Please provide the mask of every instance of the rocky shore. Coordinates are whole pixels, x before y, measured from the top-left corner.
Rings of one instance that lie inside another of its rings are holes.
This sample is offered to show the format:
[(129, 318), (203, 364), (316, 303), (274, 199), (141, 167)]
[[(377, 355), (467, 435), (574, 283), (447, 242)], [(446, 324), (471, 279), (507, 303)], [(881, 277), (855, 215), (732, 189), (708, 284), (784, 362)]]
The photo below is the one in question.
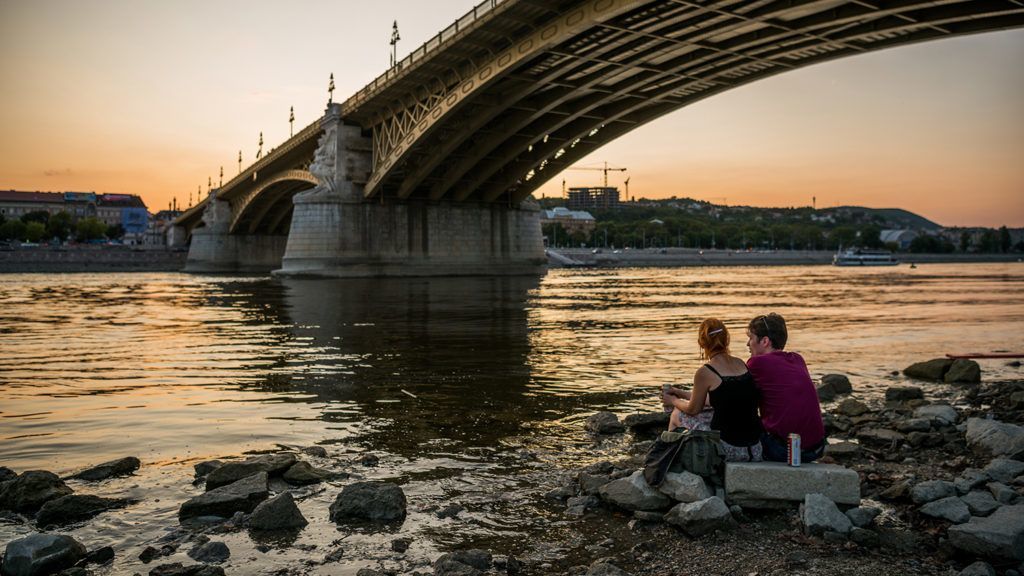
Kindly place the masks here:
[[(548, 473), (540, 489), (552, 512), (545, 522), (572, 530), (578, 521), (600, 526), (599, 531), (541, 542), (514, 551), (494, 542), (490, 550), (463, 548), (428, 558), (415, 553), (415, 539), (391, 534), (416, 503), (399, 481), (367, 480), (361, 472), (379, 464), (371, 453), (339, 463), (322, 446), (283, 448), (266, 453), (195, 463), (194, 485), (181, 488), (192, 495), (177, 507), (177, 523), (153, 541), (119, 547), (80, 542), (66, 533), (108, 511), (137, 505), (132, 499), (104, 497), (105, 482), (134, 474), (145, 464), (132, 457), (107, 462), (62, 478), (48, 471), (14, 471), (0, 467), (0, 522), (22, 525), (29, 534), (4, 543), (0, 569), (4, 576), (107, 575), (115, 557), (132, 556), (150, 576), (212, 576), (231, 572), (232, 538), (249, 537), (261, 553), (294, 539), (314, 518), (337, 525), (339, 536), (331, 545), (309, 550), (306, 561), (273, 574), (345, 573), (330, 569), (350, 552), (344, 536), (354, 530), (372, 533), (386, 561), (353, 570), (357, 576), (395, 575), (566, 574), (597, 576), (688, 574), (927, 574), (1020, 576), (1024, 563), (1024, 381), (982, 383), (980, 370), (974, 362), (939, 359), (910, 366), (904, 372), (913, 385), (890, 387), (883, 402), (859, 398), (856, 384), (843, 375), (826, 375), (818, 386), (831, 443), (822, 462), (795, 469), (779, 465), (739, 465), (721, 486), (686, 472), (674, 474), (656, 490), (647, 485), (639, 471), (654, 436), (667, 425), (664, 413), (638, 414), (622, 419), (610, 412), (591, 415), (583, 432), (597, 446), (613, 442), (625, 447), (620, 457), (589, 463), (581, 469)], [(311, 495), (327, 492), (334, 500), (322, 509), (299, 508)], [(432, 514), (456, 516), (463, 510), (453, 502)]]

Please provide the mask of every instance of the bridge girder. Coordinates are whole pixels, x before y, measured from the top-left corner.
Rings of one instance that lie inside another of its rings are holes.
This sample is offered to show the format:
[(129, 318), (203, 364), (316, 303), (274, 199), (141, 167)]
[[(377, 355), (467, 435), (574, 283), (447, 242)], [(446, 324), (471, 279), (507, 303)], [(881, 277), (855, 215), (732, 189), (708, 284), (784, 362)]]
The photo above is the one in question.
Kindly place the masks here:
[(869, 3), (843, 0), (786, 0), (701, 2), (682, 0), (589, 0), (585, 2), (563, 2), (516, 37), (503, 40), (501, 49), (485, 50), (424, 82), (406, 98), (392, 101), (385, 117), (363, 122), (374, 134), (373, 171), (364, 189), (365, 196), (517, 202), (578, 158), (627, 132), (672, 111), (728, 89), (789, 70), (853, 54), (937, 38), (1024, 26), (1024, 3), (1017, 0), (899, 0)]
[(273, 233), (281, 223), (281, 214), (289, 212), (291, 199), (298, 192), (315, 187), (318, 183), (316, 177), (307, 170), (292, 169), (283, 171), (260, 180), (259, 184), (247, 190), (245, 194), (230, 201), (233, 217), (229, 227), (229, 232), (254, 234), (261, 229), (266, 233)]

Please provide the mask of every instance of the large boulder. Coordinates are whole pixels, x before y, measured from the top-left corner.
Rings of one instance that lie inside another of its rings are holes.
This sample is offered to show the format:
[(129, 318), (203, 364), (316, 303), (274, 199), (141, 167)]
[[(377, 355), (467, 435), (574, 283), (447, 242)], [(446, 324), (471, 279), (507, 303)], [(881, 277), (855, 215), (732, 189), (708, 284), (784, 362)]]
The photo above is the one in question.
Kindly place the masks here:
[(806, 495), (800, 509), (800, 517), (806, 534), (819, 536), (826, 532), (837, 532), (843, 534), (849, 533), (853, 526), (851, 520), (841, 512), (833, 501), (824, 495), (812, 493)]
[(967, 506), (972, 516), (984, 517), (989, 515), (1001, 506), (995, 499), (990, 492), (975, 490), (968, 493), (960, 497), (961, 501)]
[(672, 508), (664, 517), (665, 521), (679, 527), (689, 536), (696, 537), (717, 530), (728, 530), (735, 527), (736, 523), (728, 507), (721, 498), (713, 496), (699, 501), (687, 503), (681, 503)]
[(230, 517), (237, 512), (251, 513), (258, 504), (268, 497), (268, 476), (266, 472), (260, 472), (231, 484), (214, 489), (186, 501), (179, 510), (179, 519), (183, 520), (200, 516), (211, 516)]
[(87, 554), (83, 545), (70, 536), (49, 534), (32, 534), (25, 537), (13, 540), (7, 544), (2, 565), (2, 573), (6, 576), (39, 576), (55, 573), (73, 566)]
[(665, 495), (648, 485), (641, 471), (636, 471), (630, 476), (614, 480), (600, 487), (599, 492), (600, 497), (607, 502), (631, 511), (642, 510), (657, 510), (665, 508), (671, 504), (671, 500)]
[(855, 471), (834, 464), (809, 463), (795, 468), (782, 463), (768, 462), (749, 463), (727, 463), (725, 467), (725, 492), (728, 500), (745, 508), (773, 508), (788, 507), (804, 501), (806, 494), (819, 493), (838, 503), (846, 505), (858, 505), (860, 501), (860, 478)]
[(713, 495), (712, 491), (701, 477), (686, 471), (679, 473), (668, 473), (657, 490), (676, 501), (686, 503), (703, 500)]
[(915, 485), (911, 491), (911, 498), (915, 504), (921, 505), (926, 503), (956, 495), (957, 491), (954, 483), (940, 480), (930, 480)]
[(625, 417), (623, 424), (632, 431), (639, 432), (653, 430), (665, 430), (669, 422), (670, 414), (663, 411), (655, 412), (631, 414)]
[(867, 528), (881, 512), (880, 508), (859, 506), (848, 510), (845, 513), (850, 520), (853, 526), (859, 528)]
[(113, 477), (129, 475), (138, 470), (141, 464), (139, 459), (135, 457), (127, 457), (103, 463), (81, 471), (71, 476), (70, 478), (89, 481), (98, 481), (107, 479)]
[(973, 360), (961, 359), (957, 359), (952, 364), (944, 376), (944, 381), (948, 383), (979, 383), (981, 380), (981, 372), (979, 364)]
[(1004, 483), (1010, 483), (1017, 477), (1024, 474), (1024, 462), (1002, 458), (993, 459), (983, 470), (986, 475), (993, 480)]
[(17, 473), (9, 468), (0, 465), (0, 483), (6, 482), (13, 479), (17, 477)]
[(302, 528), (308, 524), (295, 502), (291, 492), (284, 492), (259, 504), (253, 512), (249, 520), (249, 527), (255, 530), (278, 530)]
[(920, 513), (929, 517), (946, 520), (955, 524), (967, 522), (971, 517), (970, 511), (967, 505), (959, 498), (955, 496), (950, 496), (929, 502), (920, 508)]
[(293, 466), (297, 460), (296, 456), (291, 453), (281, 453), (264, 455), (247, 459), (241, 462), (229, 462), (211, 471), (206, 480), (206, 489), (210, 490), (231, 484), (249, 476), (262, 472), (271, 475), (281, 474)]
[(0, 509), (8, 509), (20, 512), (35, 512), (48, 501), (71, 494), (73, 492), (57, 475), (47, 471), (27, 471), (3, 484), (0, 490)]
[(953, 364), (953, 360), (946, 358), (938, 358), (927, 361), (916, 363), (909, 366), (903, 370), (903, 374), (908, 377), (925, 380), (938, 381), (942, 381), (946, 373)]
[(914, 410), (914, 418), (925, 418), (935, 423), (942, 425), (948, 425), (955, 424), (957, 420), (957, 411), (951, 406), (943, 404), (930, 404), (932, 405), (921, 406)]
[(1024, 560), (1024, 504), (1015, 506), (1003, 506), (986, 518), (972, 517), (969, 522), (950, 527), (948, 533), (949, 542), (956, 548), (978, 556), (989, 558), (1001, 558), (1016, 561)]
[(821, 377), (821, 384), (819, 390), (823, 387), (828, 389), (833, 395), (838, 395), (851, 393), (853, 391), (851, 383), (847, 376), (840, 374), (827, 374)]
[(126, 506), (130, 501), (122, 499), (112, 499), (89, 495), (70, 494), (47, 502), (42, 506), (36, 516), (36, 522), (41, 527), (56, 525), (62, 525), (91, 518), (102, 512), (107, 510)]
[(969, 418), (967, 422), (966, 441), (969, 446), (995, 456), (1005, 456), (1012, 459), (1019, 460), (1024, 459), (1024, 427), (989, 419), (977, 418)]
[(407, 503), (406, 497), (401, 487), (393, 483), (377, 481), (366, 481), (346, 485), (330, 507), (330, 519), (338, 524), (347, 521), (360, 521), (389, 522), (405, 519)]
[(608, 412), (598, 412), (589, 417), (586, 422), (586, 429), (591, 432), (597, 434), (613, 434), (625, 431), (625, 426), (614, 413)]

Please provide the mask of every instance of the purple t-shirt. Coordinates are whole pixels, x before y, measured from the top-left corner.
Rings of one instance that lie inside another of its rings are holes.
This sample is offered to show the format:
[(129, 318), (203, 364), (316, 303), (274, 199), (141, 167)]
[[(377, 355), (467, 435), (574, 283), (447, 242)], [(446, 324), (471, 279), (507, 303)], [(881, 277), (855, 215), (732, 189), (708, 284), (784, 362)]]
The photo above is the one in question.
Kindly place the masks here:
[(800, 434), (803, 449), (811, 448), (821, 441), (825, 434), (817, 393), (803, 358), (797, 352), (775, 351), (768, 354), (752, 357), (746, 362), (760, 393), (760, 414), (765, 430), (783, 440), (791, 433)]

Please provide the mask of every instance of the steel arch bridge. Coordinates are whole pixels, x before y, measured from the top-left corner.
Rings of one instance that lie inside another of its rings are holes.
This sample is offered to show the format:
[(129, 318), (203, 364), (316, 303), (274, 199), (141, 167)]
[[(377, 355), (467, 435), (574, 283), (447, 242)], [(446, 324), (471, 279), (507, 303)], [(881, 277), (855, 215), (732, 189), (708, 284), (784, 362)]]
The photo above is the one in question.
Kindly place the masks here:
[[(922, 41), (1024, 26), (1024, 0), (721, 0), (487, 0), (340, 105), (341, 122), (361, 129), (366, 146), (348, 152), (368, 154), (370, 171), (346, 174), (366, 202), (413, 201), (518, 205), (547, 180), (595, 149), (661, 116), (724, 91), (780, 73), (834, 59)], [(232, 203), (232, 233), (287, 230), (292, 195), (317, 183), (307, 171), (324, 130), (318, 120), (216, 191), (218, 198)], [(199, 225), (205, 202), (185, 213), (177, 223), (191, 229)]]

